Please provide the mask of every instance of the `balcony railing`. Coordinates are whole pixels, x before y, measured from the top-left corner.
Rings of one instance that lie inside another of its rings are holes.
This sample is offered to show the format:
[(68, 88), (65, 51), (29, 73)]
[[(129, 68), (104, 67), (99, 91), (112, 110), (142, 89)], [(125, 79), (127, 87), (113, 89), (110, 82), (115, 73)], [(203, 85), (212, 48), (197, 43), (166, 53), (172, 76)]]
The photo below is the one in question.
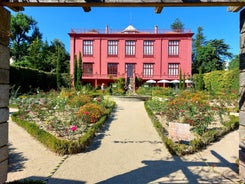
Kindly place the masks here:
[[(78, 28), (75, 28), (71, 29), (70, 33), (74, 33), (79, 34), (83, 33), (96, 34), (121, 34), (123, 33), (123, 29), (108, 29), (108, 31), (105, 30), (107, 29), (96, 29)], [(138, 32), (133, 34), (155, 34), (172, 33), (192, 33), (191, 29), (176, 30), (168, 29), (158, 29), (157, 31), (154, 29), (137, 29)]]
[[(122, 78), (126, 78), (128, 76), (124, 73), (120, 74), (86, 74), (84, 72), (82, 78), (85, 79), (101, 79), (105, 80)], [(148, 79), (159, 80), (164, 79), (171, 80), (178, 79), (179, 77), (179, 75), (165, 75), (167, 74), (161, 75), (145, 75), (137, 73), (136, 72), (135, 77), (136, 77), (140, 78), (144, 80), (150, 80)], [(190, 76), (185, 76), (188, 77)]]

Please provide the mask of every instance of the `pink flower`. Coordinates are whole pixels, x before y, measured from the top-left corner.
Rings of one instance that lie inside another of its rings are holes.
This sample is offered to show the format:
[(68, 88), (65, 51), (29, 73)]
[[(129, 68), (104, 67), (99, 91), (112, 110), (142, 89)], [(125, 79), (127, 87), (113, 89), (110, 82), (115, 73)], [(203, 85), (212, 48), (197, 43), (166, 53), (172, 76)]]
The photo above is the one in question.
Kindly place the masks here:
[(87, 115), (90, 113), (87, 111), (85, 111), (84, 114)]
[(71, 128), (71, 129), (73, 132), (77, 130), (77, 126), (75, 125), (74, 124)]

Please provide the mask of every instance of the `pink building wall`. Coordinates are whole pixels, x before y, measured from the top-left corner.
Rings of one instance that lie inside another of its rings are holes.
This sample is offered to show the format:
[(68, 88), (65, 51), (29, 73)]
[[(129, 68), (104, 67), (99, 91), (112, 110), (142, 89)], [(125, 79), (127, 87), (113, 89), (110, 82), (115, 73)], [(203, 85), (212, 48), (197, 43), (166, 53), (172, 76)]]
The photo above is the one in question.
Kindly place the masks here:
[[(122, 77), (126, 78), (125, 69), (125, 63), (135, 63), (135, 75), (145, 81), (151, 79), (158, 81), (162, 79), (171, 80), (178, 79), (179, 75), (171, 76), (169, 74), (168, 64), (174, 63), (178, 63), (179, 68), (186, 77), (191, 76), (192, 50), (192, 39), (193, 33), (190, 31), (176, 32), (170, 31), (161, 32), (157, 30), (157, 32), (129, 32), (125, 33), (115, 32), (109, 33), (105, 32), (101, 33), (97, 32), (73, 31), (69, 33), (70, 37), (70, 74), (73, 75), (74, 54), (78, 56), (80, 51), (82, 54), (82, 59), (83, 63), (93, 63), (93, 74), (91, 75), (82, 77), (83, 82), (91, 82), (95, 86), (105, 83), (111, 82), (111, 81), (107, 72), (107, 63), (118, 63), (118, 74), (112, 78)], [(143, 50), (143, 44), (144, 40), (154, 40), (154, 55), (151, 57), (144, 57)], [(136, 51), (135, 56), (125, 56), (125, 40), (136, 40)], [(108, 56), (107, 52), (108, 44), (108, 40), (118, 40), (118, 52), (117, 56)], [(83, 56), (83, 40), (93, 40), (93, 56)], [(169, 56), (168, 51), (169, 40), (178, 40), (179, 44), (178, 48), (179, 52), (178, 56)], [(143, 77), (143, 63), (153, 63), (153, 75), (150, 77)]]

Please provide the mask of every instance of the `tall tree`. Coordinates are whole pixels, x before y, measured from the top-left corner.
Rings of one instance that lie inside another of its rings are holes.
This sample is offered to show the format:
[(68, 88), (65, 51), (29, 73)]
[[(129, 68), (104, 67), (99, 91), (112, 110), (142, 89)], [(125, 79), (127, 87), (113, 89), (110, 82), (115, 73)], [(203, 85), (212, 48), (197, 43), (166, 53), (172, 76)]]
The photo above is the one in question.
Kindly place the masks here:
[(202, 68), (199, 68), (199, 71), (197, 81), (197, 89), (201, 91), (202, 89), (203, 91), (204, 86), (204, 82), (203, 77)]
[(57, 54), (57, 51), (55, 50), (51, 50), (51, 46), (53, 45), (49, 45), (48, 41), (47, 40), (43, 42), (42, 47), (41, 54), (42, 52), (42, 68), (39, 69), (45, 71), (49, 72), (53, 72), (55, 70), (55, 66), (54, 63), (52, 63), (50, 58), (53, 58), (56, 52)]
[(74, 58), (74, 65), (73, 78), (74, 86), (76, 89), (77, 85), (76, 87), (77, 83), (77, 55), (75, 55)]
[(204, 46), (206, 42), (206, 39), (203, 33), (203, 29), (202, 27), (198, 27), (197, 29), (197, 33), (194, 39), (193, 40), (193, 45), (192, 60), (193, 64), (192, 62), (192, 73), (198, 73), (198, 68), (200, 67), (200, 63), (198, 63), (197, 58), (200, 54), (199, 52), (202, 46)]
[(180, 68), (179, 81), (179, 89), (182, 90), (184, 89), (185, 81), (183, 79), (182, 71)]
[(197, 51), (197, 53), (195, 63), (194, 63), (196, 68), (193, 68), (193, 70), (199, 71), (200, 67), (203, 73), (206, 73), (215, 70), (219, 66), (216, 66), (217, 60), (216, 61), (215, 49), (209, 44), (198, 48)]
[(222, 70), (223, 68), (223, 64), (226, 61), (230, 60), (233, 56), (233, 54), (227, 51), (230, 49), (229, 45), (224, 43), (224, 39), (219, 39), (221, 40), (213, 39), (215, 40), (211, 40), (207, 43), (211, 45), (211, 47), (215, 48), (215, 55), (217, 56), (217, 60), (219, 63), (223, 63), (220, 65), (222, 65)]
[(61, 69), (61, 65), (60, 64), (61, 60), (60, 49), (58, 45), (57, 48), (57, 54), (56, 69), (56, 74), (57, 88), (60, 89), (61, 85), (61, 71), (60, 73)]
[(184, 27), (184, 25), (177, 17), (175, 20), (171, 25), (171, 29), (175, 31), (183, 31)]
[(194, 47), (192, 48), (196, 49), (204, 45), (205, 45), (206, 41), (206, 39), (203, 33), (203, 28), (199, 26), (197, 29), (197, 33), (195, 39), (193, 39)]
[(43, 44), (41, 40), (38, 38), (36, 38), (36, 39), (32, 41), (32, 42), (29, 46), (27, 50), (28, 51), (25, 57), (24, 55), (23, 57), (25, 61), (30, 63), (31, 67), (30, 65), (31, 68), (40, 69), (42, 70), (43, 69), (42, 65), (43, 67), (43, 62), (42, 62), (44, 58), (43, 59), (42, 50)]
[(207, 42), (207, 45), (203, 46), (198, 49), (198, 54), (196, 58), (196, 63), (198, 67), (202, 67), (202, 68), (203, 73), (212, 72), (210, 71), (219, 70), (223, 70), (225, 62), (232, 57), (232, 55), (229, 51), (228, 53), (229, 46), (226, 44), (225, 44), (223, 40), (212, 40)]
[(193, 52), (192, 73), (199, 73), (199, 68), (201, 68), (202, 72), (205, 73), (216, 70), (223, 70), (224, 68), (224, 63), (232, 57), (232, 53), (228, 52), (229, 48), (229, 45), (225, 44), (223, 39), (217, 40), (219, 39), (217, 39), (206, 41), (204, 36), (202, 32), (203, 30), (200, 26), (198, 29), (198, 34), (197, 32), (196, 38), (193, 42)]
[(76, 80), (77, 83), (76, 85), (78, 89), (80, 85), (81, 87), (82, 73), (82, 59), (81, 52), (79, 52), (79, 55), (77, 65), (78, 65), (77, 68), (77, 82)]
[(11, 33), (10, 48), (11, 56), (15, 61), (13, 65), (23, 66), (41, 70), (49, 72), (56, 72), (56, 65), (58, 57), (57, 53), (59, 48), (60, 72), (63, 73), (67, 73), (69, 70), (69, 61), (70, 57), (68, 52), (65, 49), (65, 45), (60, 40), (56, 39), (53, 40), (50, 45), (47, 41), (43, 42), (42, 39), (42, 35), (39, 30), (37, 26), (37, 22), (33, 18), (26, 15), (22, 13), (18, 13), (11, 18)]
[(60, 56), (60, 57), (61, 63), (60, 61), (61, 67), (61, 73), (67, 73), (69, 69), (68, 66), (69, 68), (69, 61), (70, 57), (65, 48), (65, 46), (63, 42), (62, 42), (58, 39), (54, 39), (51, 43), (50, 47), (49, 48), (50, 54), (48, 58), (49, 62), (54, 66), (56, 66), (57, 48), (59, 48)]
[(28, 45), (34, 40), (38, 37), (41, 40), (42, 36), (37, 26), (37, 23), (33, 18), (26, 15), (22, 13), (17, 13), (16, 16), (12, 16), (11, 19), (11, 28), (10, 47), (10, 54), (16, 61), (20, 61), (24, 55), (25, 56), (27, 53)]

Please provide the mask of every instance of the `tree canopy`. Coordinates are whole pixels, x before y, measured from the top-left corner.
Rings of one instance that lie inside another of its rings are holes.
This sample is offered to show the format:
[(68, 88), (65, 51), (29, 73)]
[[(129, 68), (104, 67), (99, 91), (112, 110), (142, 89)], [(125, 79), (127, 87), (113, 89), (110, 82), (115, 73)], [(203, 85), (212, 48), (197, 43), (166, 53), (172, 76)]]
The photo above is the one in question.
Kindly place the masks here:
[(65, 49), (65, 45), (60, 40), (54, 39), (49, 45), (48, 41), (42, 41), (42, 35), (37, 26), (37, 22), (33, 18), (26, 15), (22, 13), (18, 13), (11, 18), (11, 33), (10, 52), (11, 56), (14, 61), (13, 65), (22, 66), (41, 70), (49, 72), (55, 72), (56, 68), (57, 60), (58, 58), (60, 61), (60, 73), (67, 73), (69, 65), (69, 55)]
[(210, 72), (216, 70), (223, 70), (224, 68), (224, 64), (234, 56), (228, 50), (230, 49), (229, 45), (226, 44), (223, 39), (217, 39), (205, 41), (207, 40), (203, 34), (203, 28), (199, 27), (195, 38), (193, 41), (193, 56), (192, 61), (193, 59), (192, 68), (192, 73), (198, 73), (198, 72), (201, 67), (202, 72), (205, 73)]
[(171, 29), (175, 31), (183, 31), (184, 27), (184, 25), (177, 17), (175, 20), (171, 25)]
[(38, 26), (37, 28), (37, 23), (33, 18), (26, 15), (22, 13), (17, 13), (15, 17), (12, 14), (10, 26), (11, 25), (10, 49), (10, 53), (13, 58), (14, 56), (14, 60), (18, 61), (22, 59), (27, 53), (28, 46), (31, 42), (37, 38), (40, 39), (42, 38), (42, 34), (39, 31)]

